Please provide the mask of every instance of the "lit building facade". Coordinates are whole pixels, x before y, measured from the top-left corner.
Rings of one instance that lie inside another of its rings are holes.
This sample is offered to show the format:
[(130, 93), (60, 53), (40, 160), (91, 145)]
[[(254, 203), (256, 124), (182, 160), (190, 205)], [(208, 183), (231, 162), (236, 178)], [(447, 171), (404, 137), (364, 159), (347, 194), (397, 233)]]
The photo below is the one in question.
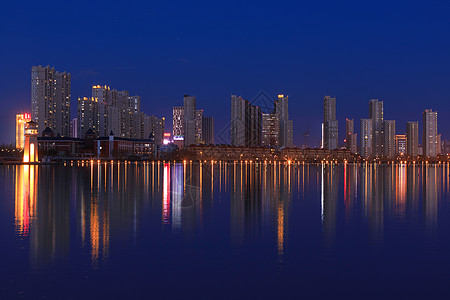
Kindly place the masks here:
[(338, 122), (336, 118), (336, 99), (329, 96), (325, 96), (323, 100), (323, 130), (322, 145), (324, 149), (333, 150), (338, 148)]
[(62, 136), (70, 136), (70, 130), (71, 85), (71, 74), (64, 72), (60, 73), (53, 68), (38, 66), (33, 66), (31, 74), (31, 93), (32, 97), (31, 102), (31, 117), (38, 125), (38, 131), (41, 132), (48, 127)]
[(372, 121), (372, 140), (373, 138), (372, 145), (372, 155), (376, 157), (380, 157), (384, 155), (383, 144), (383, 122), (384, 118), (383, 113), (384, 115), (383, 108), (383, 101), (379, 101), (378, 99), (371, 99), (369, 102), (369, 117)]
[(407, 123), (406, 144), (406, 154), (409, 156), (413, 157), (417, 157), (419, 154), (419, 133), (418, 135), (419, 127), (419, 123), (416, 121), (410, 121), (408, 122)]
[(78, 118), (78, 127), (77, 131), (78, 133), (78, 137), (84, 139), (86, 132), (90, 129), (94, 132), (96, 136), (99, 136), (98, 123), (99, 125), (98, 103), (98, 99), (91, 97), (84, 97), (82, 98), (78, 98), (77, 108)]
[(263, 113), (262, 116), (262, 146), (271, 146), (278, 147), (280, 139), (279, 136), (280, 125), (279, 124), (279, 115), (275, 113), (271, 113), (267, 114)]
[(182, 106), (176, 106), (178, 107), (173, 107), (173, 130), (172, 134), (173, 136), (182, 137), (184, 136), (183, 124), (184, 120), (184, 107)]
[(396, 155), (406, 155), (407, 151), (407, 140), (406, 135), (402, 134), (404, 135), (396, 135), (395, 137), (395, 141)]
[(17, 114), (16, 117), (16, 148), (21, 149), (23, 149), (25, 144), (25, 131), (26, 123), (32, 120), (30, 114), (26, 113), (24, 114)]
[(346, 122), (346, 149), (350, 151), (352, 153), (357, 153), (357, 134), (355, 133), (354, 126), (354, 120), (352, 119), (348, 119), (347, 117)]
[(235, 146), (243, 146), (248, 147), (261, 145), (262, 119), (262, 114), (261, 109), (257, 106), (252, 105), (241, 97), (232, 94), (231, 99), (231, 144)]
[(383, 123), (383, 143), (384, 157), (391, 159), (395, 157), (396, 149), (395, 144), (396, 146), (395, 139), (396, 135), (395, 122), (394, 120), (385, 120)]
[(279, 138), (278, 147), (293, 147), (293, 121), (289, 119), (288, 104), (288, 96), (282, 95), (278, 95), (278, 99), (275, 102), (275, 112), (278, 116), (279, 124)]
[(369, 158), (372, 154), (372, 143), (373, 139), (372, 135), (373, 133), (372, 124), (372, 120), (370, 119), (361, 119), (361, 123), (360, 138), (361, 138), (360, 145), (360, 155), (364, 158)]
[(437, 131), (437, 112), (430, 109), (426, 109), (423, 113), (423, 145), (422, 143), (423, 151), (423, 155), (427, 157), (436, 157), (437, 155), (436, 151), (437, 149), (438, 136)]
[(195, 136), (196, 142), (197, 144), (202, 143), (204, 143), (203, 130), (203, 124), (202, 126), (203, 120), (203, 110), (201, 109), (197, 110), (196, 109), (195, 123), (196, 127), (195, 132)]
[(25, 136), (24, 151), (23, 162), (27, 163), (31, 163), (38, 162), (38, 143), (37, 139), (38, 133), (38, 125), (35, 121), (30, 121), (26, 123), (25, 128)]

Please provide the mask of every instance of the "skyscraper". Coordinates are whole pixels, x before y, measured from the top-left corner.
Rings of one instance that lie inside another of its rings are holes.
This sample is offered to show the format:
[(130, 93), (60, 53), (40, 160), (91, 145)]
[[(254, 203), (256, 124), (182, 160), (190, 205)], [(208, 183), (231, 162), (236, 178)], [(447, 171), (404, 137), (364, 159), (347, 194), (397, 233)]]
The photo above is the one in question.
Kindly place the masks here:
[(275, 112), (278, 116), (279, 124), (279, 141), (278, 143), (279, 147), (293, 147), (293, 121), (289, 120), (288, 103), (288, 96), (278, 95), (278, 99), (275, 102)]
[(243, 146), (247, 147), (254, 146), (261, 146), (262, 115), (261, 109), (257, 106), (252, 105), (246, 100), (233, 94), (231, 97), (231, 144), (237, 146)]
[(384, 157), (391, 159), (395, 157), (396, 150), (395, 147), (395, 138), (396, 134), (395, 127), (395, 121), (393, 120), (385, 120), (383, 123), (383, 143)]
[(418, 129), (419, 125), (417, 121), (411, 121), (407, 122), (406, 145), (406, 154), (409, 156), (414, 157), (418, 156), (419, 138), (418, 133)]
[(71, 108), (71, 73), (62, 72), (64, 73), (55, 72), (55, 92), (56, 114), (55, 118), (56, 122), (56, 132), (60, 134), (65, 137), (70, 137)]
[(215, 144), (214, 133), (214, 119), (213, 117), (203, 116), (202, 127), (203, 139), (205, 144)]
[(275, 113), (271, 113), (267, 114), (263, 113), (262, 116), (262, 146), (271, 146), (278, 147), (279, 145), (280, 138), (279, 137), (280, 123), (279, 119), (279, 115)]
[(336, 99), (329, 96), (325, 96), (323, 100), (323, 134), (322, 141), (323, 148), (331, 150), (337, 149), (338, 145), (338, 122), (336, 119)]
[(372, 146), (373, 156), (380, 157), (384, 155), (383, 146), (383, 101), (379, 101), (378, 99), (371, 99), (369, 102), (369, 117), (372, 121), (372, 128), (373, 132), (372, 135), (373, 141)]
[(97, 137), (99, 135), (98, 126), (99, 122), (98, 105), (98, 100), (95, 98), (84, 97), (82, 98), (78, 98), (77, 106), (78, 120), (78, 137), (84, 139), (86, 132), (91, 128), (95, 133)]
[(357, 153), (357, 135), (354, 131), (354, 120), (352, 119), (348, 119), (347, 117), (346, 122), (346, 148), (352, 153)]
[(74, 138), (78, 138), (78, 118), (73, 118), (75, 119), (72, 119), (70, 126), (71, 124), (71, 132), (70, 137)]
[(71, 91), (71, 74), (65, 72), (61, 73), (50, 67), (33, 66), (31, 74), (32, 95), (31, 104), (32, 110), (31, 114), (32, 118), (38, 125), (38, 130), (40, 133), (47, 127), (62, 136), (70, 136), (70, 113)]
[(427, 157), (436, 157), (437, 144), (438, 140), (437, 135), (437, 112), (430, 109), (426, 109), (423, 113), (423, 155)]
[(372, 134), (373, 134), (372, 121), (371, 119), (361, 119), (361, 132), (360, 130), (361, 138), (361, 144), (360, 155), (365, 158), (369, 158), (372, 154), (372, 143), (373, 139)]
[(179, 106), (177, 107), (173, 107), (173, 136), (176, 137), (180, 137), (184, 136), (183, 124), (184, 122), (184, 108), (183, 106)]
[(196, 98), (192, 96), (185, 95), (183, 99), (184, 107), (184, 125), (183, 123), (184, 131), (184, 146), (188, 146), (197, 142), (196, 137), (197, 137), (196, 132), (197, 127), (196, 124)]
[(203, 134), (203, 128), (202, 124), (203, 120), (203, 110), (201, 109), (197, 110), (196, 109), (195, 123), (196, 127), (195, 131), (195, 135), (196, 143), (204, 143)]
[(402, 134), (403, 135), (396, 135), (395, 140), (395, 145), (396, 151), (395, 149), (396, 155), (406, 155), (407, 143), (406, 135)]

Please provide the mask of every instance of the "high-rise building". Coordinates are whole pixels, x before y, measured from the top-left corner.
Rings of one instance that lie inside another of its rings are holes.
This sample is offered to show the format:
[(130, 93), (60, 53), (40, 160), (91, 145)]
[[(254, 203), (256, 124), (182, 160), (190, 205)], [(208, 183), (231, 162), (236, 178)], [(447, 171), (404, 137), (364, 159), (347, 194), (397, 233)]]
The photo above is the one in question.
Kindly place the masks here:
[(439, 134), (437, 135), (436, 150), (436, 155), (441, 155), (442, 151), (441, 138), (441, 134)]
[(378, 99), (371, 99), (369, 102), (369, 117), (372, 121), (372, 129), (373, 131), (372, 136), (373, 140), (372, 145), (372, 151), (373, 151), (372, 155), (376, 157), (380, 157), (384, 155), (383, 146), (383, 119), (384, 121), (383, 112), (383, 101), (379, 101)]
[(395, 157), (396, 150), (395, 145), (395, 138), (396, 134), (395, 125), (395, 120), (384, 120), (383, 125), (383, 142), (384, 157), (391, 159)]
[(231, 97), (231, 144), (237, 146), (243, 146), (247, 147), (254, 146), (261, 146), (262, 117), (261, 109), (257, 106), (252, 105), (246, 100), (233, 94)]
[(357, 153), (357, 135), (354, 131), (354, 120), (352, 119), (348, 119), (347, 117), (346, 122), (346, 149), (350, 151), (352, 153)]
[(78, 98), (77, 108), (78, 118), (78, 137), (84, 139), (86, 132), (91, 128), (98, 137), (99, 133), (98, 126), (99, 122), (98, 105), (98, 99), (90, 97), (84, 97), (82, 98)]
[(173, 137), (183, 137), (184, 135), (183, 125), (184, 121), (184, 108), (183, 106), (179, 106), (177, 107), (173, 107)]
[(372, 119), (361, 119), (361, 131), (360, 129), (361, 142), (360, 155), (365, 158), (369, 158), (372, 154), (372, 144), (373, 138), (372, 136), (373, 132), (372, 123)]
[(55, 92), (56, 114), (55, 118), (56, 122), (56, 133), (60, 134), (64, 137), (70, 137), (71, 108), (71, 73), (62, 72), (64, 73), (55, 72)]
[(396, 135), (395, 138), (395, 143), (396, 155), (406, 155), (407, 144), (407, 140), (406, 135), (402, 134), (404, 135)]
[(197, 136), (196, 131), (197, 127), (196, 116), (196, 98), (193, 96), (185, 95), (183, 99), (184, 109), (184, 125), (183, 123), (184, 131), (184, 147), (197, 143)]
[(437, 133), (437, 112), (430, 109), (426, 109), (423, 113), (423, 140), (422, 144), (423, 150), (423, 155), (427, 157), (436, 157), (437, 144), (438, 140)]
[(196, 110), (195, 122), (196, 126), (195, 134), (196, 142), (197, 144), (202, 143), (204, 143), (203, 134), (203, 128), (202, 124), (203, 120), (203, 111), (201, 108), (200, 110)]
[(151, 133), (153, 135), (155, 142), (156, 145), (162, 145), (163, 143), (165, 128), (165, 119), (164, 117), (160, 118), (153, 116), (149, 116), (142, 114), (142, 127), (143, 127), (141, 136), (138, 138), (144, 139), (148, 139)]
[(336, 98), (332, 98), (329, 96), (325, 96), (323, 100), (323, 131), (322, 144), (323, 148), (331, 150), (338, 148), (338, 122), (336, 119)]
[(202, 127), (203, 139), (205, 144), (215, 144), (214, 133), (214, 119), (213, 117), (203, 116)]
[(31, 103), (32, 110), (31, 115), (32, 119), (38, 124), (38, 131), (41, 132), (47, 127), (61, 136), (70, 136), (70, 122), (71, 88), (71, 74), (65, 72), (61, 73), (50, 67), (34, 66), (33, 65), (31, 75), (32, 96)]
[(18, 149), (22, 149), (24, 148), (25, 140), (25, 131), (26, 123), (32, 120), (30, 114), (26, 113), (24, 114), (17, 114), (16, 117), (16, 148)]
[(71, 132), (70, 137), (74, 138), (78, 138), (78, 118), (74, 118), (73, 120), (72, 118), (71, 125)]
[(419, 155), (418, 149), (419, 147), (419, 137), (418, 133), (419, 123), (416, 121), (410, 121), (408, 122), (407, 123), (406, 144), (406, 153), (408, 156), (415, 157)]
[(275, 102), (275, 112), (278, 116), (279, 122), (279, 138), (278, 147), (293, 147), (293, 121), (289, 120), (288, 105), (288, 96), (282, 95), (278, 95), (278, 99)]
[(263, 113), (262, 116), (262, 146), (271, 146), (278, 147), (280, 139), (279, 136), (280, 124), (279, 115), (275, 113), (269, 113), (267, 114)]

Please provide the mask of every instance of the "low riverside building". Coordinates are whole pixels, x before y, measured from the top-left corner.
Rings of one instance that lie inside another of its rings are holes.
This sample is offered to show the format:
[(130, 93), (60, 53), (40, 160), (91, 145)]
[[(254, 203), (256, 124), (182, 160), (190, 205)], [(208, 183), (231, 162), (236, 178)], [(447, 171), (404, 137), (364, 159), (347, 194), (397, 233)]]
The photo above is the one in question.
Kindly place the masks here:
[(62, 137), (58, 134), (59, 135), (55, 136), (53, 131), (48, 127), (42, 132), (42, 136), (37, 138), (38, 142), (39, 154), (42, 157), (50, 157), (54, 156), (61, 157), (69, 157), (73, 158), (80, 157), (92, 157), (94, 154), (94, 145), (95, 133), (90, 129), (85, 135), (85, 139), (74, 138), (68, 137)]
[(95, 149), (96, 157), (100, 159), (117, 159), (140, 158), (146, 159), (153, 158), (157, 158), (156, 148), (153, 136), (151, 133), (148, 139), (133, 139), (118, 137), (114, 136), (113, 132), (111, 131), (109, 137), (100, 137), (95, 140)]
[(234, 161), (250, 160), (257, 161), (273, 160), (284, 161), (295, 161), (318, 162), (325, 160), (334, 160), (339, 162), (348, 161), (358, 161), (358, 156), (353, 154), (348, 150), (334, 149), (336, 150), (320, 149), (304, 149), (293, 147), (287, 147), (277, 150), (275, 148), (265, 147), (241, 147), (226, 145), (220, 145), (216, 146), (210, 145), (192, 145), (187, 147), (180, 152), (180, 159), (187, 160), (201, 160)]
[(82, 158), (115, 159), (144, 159), (157, 158), (157, 150), (152, 133), (148, 139), (134, 139), (117, 137), (111, 132), (108, 137), (100, 137), (96, 138), (95, 132), (90, 129), (85, 133), (84, 139), (67, 137), (55, 136), (53, 131), (47, 127), (42, 133), (42, 137), (38, 137), (39, 156), (45, 158), (57, 158), (62, 159), (69, 158), (73, 159)]

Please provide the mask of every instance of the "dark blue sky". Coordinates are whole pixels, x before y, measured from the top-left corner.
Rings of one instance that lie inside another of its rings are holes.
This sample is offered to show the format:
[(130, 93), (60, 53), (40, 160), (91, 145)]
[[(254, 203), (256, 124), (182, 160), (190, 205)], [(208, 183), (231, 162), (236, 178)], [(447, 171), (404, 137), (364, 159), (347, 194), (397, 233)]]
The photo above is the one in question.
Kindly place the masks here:
[(311, 145), (318, 145), (322, 115), (322, 97), (329, 94), (337, 98), (337, 111), (340, 124), (340, 140), (344, 139), (345, 117), (355, 118), (356, 127), (359, 132), (359, 119), (368, 116), (368, 102), (370, 98), (378, 98), (384, 101), (385, 119), (397, 119), (397, 133), (404, 133), (406, 120), (421, 120), (423, 108), (432, 108), (438, 110), (439, 130), (445, 139), (450, 138), (448, 129), (450, 122), (446, 112), (450, 109), (450, 5), (448, 1), (291, 1), (252, 2), (244, 1), (141, 1), (105, 2), (89, 1), (7, 1), (0, 10), (1, 56), (0, 87), (0, 126), (0, 142), (12, 142), (14, 138), (14, 117), (17, 112), (30, 111), (30, 78), (32, 65), (50, 65), (61, 71), (72, 72), (72, 112), (76, 112), (76, 99), (81, 96), (90, 96), (92, 84), (107, 84), (114, 88), (127, 90), (142, 97), (142, 108), (146, 113), (166, 117), (167, 123), (166, 130), (171, 131), (171, 107), (181, 104), (184, 93), (197, 96), (197, 105), (216, 118), (216, 135), (228, 124), (230, 113), (230, 94), (238, 94), (250, 100), (263, 90), (273, 97), (280, 93), (290, 95), (290, 114), (294, 121), (294, 143), (303, 143), (303, 133), (309, 125), (311, 132)]

